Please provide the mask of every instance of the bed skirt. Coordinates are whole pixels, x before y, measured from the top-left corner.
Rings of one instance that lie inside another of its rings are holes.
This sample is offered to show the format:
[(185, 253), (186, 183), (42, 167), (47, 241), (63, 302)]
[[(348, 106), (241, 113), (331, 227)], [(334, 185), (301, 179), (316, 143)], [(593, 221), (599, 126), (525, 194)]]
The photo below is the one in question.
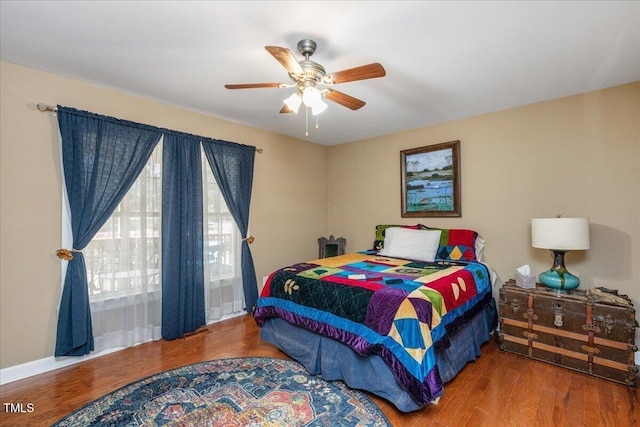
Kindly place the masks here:
[[(261, 338), (277, 347), (304, 366), (312, 374), (320, 374), (325, 380), (342, 380), (351, 388), (365, 390), (388, 400), (404, 413), (418, 410), (424, 406), (417, 403), (398, 385), (391, 371), (380, 357), (376, 355), (362, 357), (349, 347), (331, 338), (325, 337), (291, 324), (281, 318), (267, 318), (261, 329)], [(481, 355), (480, 346), (488, 341), (497, 324), (497, 314), (494, 300), (490, 299), (489, 303), (465, 325), (449, 338), (450, 344), (447, 348), (436, 351), (437, 364), (443, 384), (449, 381), (468, 363)]]

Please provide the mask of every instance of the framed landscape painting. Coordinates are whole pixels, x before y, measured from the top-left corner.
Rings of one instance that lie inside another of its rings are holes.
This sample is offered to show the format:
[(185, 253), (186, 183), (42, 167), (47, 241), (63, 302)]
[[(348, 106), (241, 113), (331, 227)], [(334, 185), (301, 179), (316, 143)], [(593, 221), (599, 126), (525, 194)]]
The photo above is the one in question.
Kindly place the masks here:
[(460, 194), (460, 140), (448, 142), (401, 151), (401, 173), (402, 217), (461, 217)]

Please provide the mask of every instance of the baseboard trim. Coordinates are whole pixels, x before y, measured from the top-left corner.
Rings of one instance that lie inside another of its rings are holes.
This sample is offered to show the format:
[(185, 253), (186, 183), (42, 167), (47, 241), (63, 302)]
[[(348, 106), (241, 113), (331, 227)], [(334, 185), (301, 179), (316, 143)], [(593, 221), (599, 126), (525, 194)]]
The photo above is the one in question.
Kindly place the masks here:
[(99, 353), (76, 357), (48, 357), (18, 365), (6, 368), (0, 370), (0, 385), (2, 385), (58, 369), (69, 366), (124, 349), (124, 347), (119, 348), (115, 348), (103, 351)]
[[(128, 347), (117, 347), (100, 352), (83, 356), (65, 357), (55, 357), (51, 356), (22, 364), (0, 369), (0, 385), (2, 385), (44, 373), (76, 364), (80, 363), (124, 349)], [(208, 325), (246, 314), (246, 312), (239, 312), (223, 316), (221, 319), (208, 323)]]

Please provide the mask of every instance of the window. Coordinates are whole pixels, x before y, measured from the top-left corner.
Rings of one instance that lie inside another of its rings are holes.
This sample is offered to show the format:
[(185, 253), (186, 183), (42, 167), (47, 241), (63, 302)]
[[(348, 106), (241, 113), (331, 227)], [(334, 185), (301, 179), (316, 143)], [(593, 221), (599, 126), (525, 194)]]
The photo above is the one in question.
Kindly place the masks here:
[(97, 352), (113, 348), (126, 347), (145, 342), (160, 339), (162, 314), (161, 297), (161, 194), (162, 172), (162, 141), (156, 147), (143, 170), (111, 216), (83, 251), (85, 259), (95, 347)]
[(240, 232), (226, 204), (206, 158), (203, 152), (202, 158), (203, 170), (203, 203), (204, 213), (203, 218), (204, 230), (205, 294), (207, 322), (218, 320), (225, 316), (242, 311), (244, 298), (242, 289), (241, 268), (241, 239)]
[(122, 296), (132, 292), (141, 292), (160, 291), (160, 258), (161, 243), (160, 239), (162, 159), (162, 144), (160, 143), (155, 149), (147, 164), (136, 181), (110, 218), (83, 251), (85, 258), (90, 300), (94, 301)]
[[(100, 351), (115, 347), (124, 347), (161, 338), (161, 244), (162, 142), (160, 142), (134, 184), (109, 219), (84, 250), (96, 351)], [(241, 272), (241, 236), (203, 153), (202, 157), (203, 181), (204, 266), (206, 319), (208, 323), (242, 311), (244, 306)]]

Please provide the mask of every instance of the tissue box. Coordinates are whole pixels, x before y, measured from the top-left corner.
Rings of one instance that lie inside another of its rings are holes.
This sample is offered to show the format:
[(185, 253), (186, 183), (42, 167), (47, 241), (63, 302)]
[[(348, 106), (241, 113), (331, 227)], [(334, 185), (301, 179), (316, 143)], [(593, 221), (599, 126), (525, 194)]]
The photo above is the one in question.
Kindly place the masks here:
[(529, 289), (536, 288), (536, 276), (525, 274), (523, 274), (517, 271), (516, 274), (516, 286), (520, 287), (521, 288)]

